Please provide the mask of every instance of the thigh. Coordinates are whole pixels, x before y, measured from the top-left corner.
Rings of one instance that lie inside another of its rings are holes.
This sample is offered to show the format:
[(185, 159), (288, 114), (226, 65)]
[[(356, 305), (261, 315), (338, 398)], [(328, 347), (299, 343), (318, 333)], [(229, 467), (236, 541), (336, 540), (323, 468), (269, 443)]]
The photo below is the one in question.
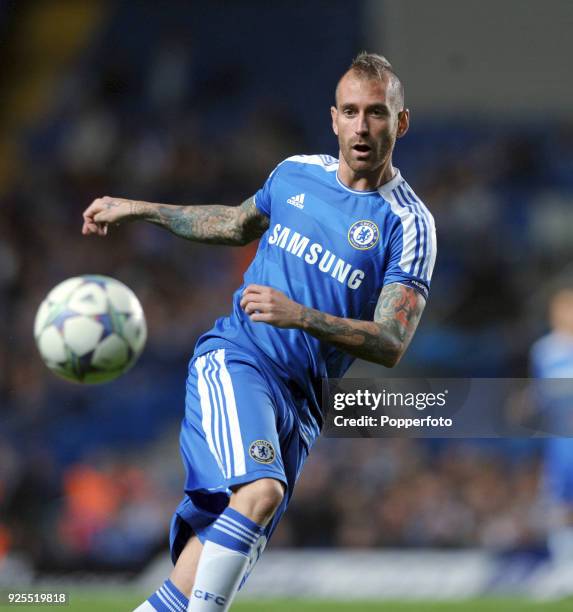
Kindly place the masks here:
[(219, 349), (194, 358), (190, 365), (186, 391), (186, 405), (180, 440), (182, 457), (186, 472), (185, 495), (173, 518), (171, 530), (172, 558), (176, 559), (188, 538), (195, 532), (202, 541), (204, 529), (215, 520), (227, 505), (233, 487), (263, 478), (273, 478), (285, 484), (285, 498), (267, 528), (254, 554), (257, 558), (285, 510), (307, 454), (306, 448), (299, 434), (293, 410), (284, 391), (253, 358), (235, 350)]
[(187, 385), (185, 417), (181, 435), (181, 448), (187, 475), (185, 488), (187, 492), (195, 490), (228, 492), (231, 487), (265, 477), (273, 477), (287, 484), (278, 431), (280, 427), (276, 402), (265, 378), (257, 368), (239, 354), (220, 349), (195, 358), (191, 364)]

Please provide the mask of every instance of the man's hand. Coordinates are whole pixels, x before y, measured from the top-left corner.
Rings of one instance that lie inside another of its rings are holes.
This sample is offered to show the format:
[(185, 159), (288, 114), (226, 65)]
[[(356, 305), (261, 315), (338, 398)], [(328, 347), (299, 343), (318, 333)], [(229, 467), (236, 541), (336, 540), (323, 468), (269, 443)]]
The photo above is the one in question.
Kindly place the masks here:
[(214, 205), (172, 205), (104, 196), (95, 200), (83, 213), (84, 222), (81, 232), (85, 235), (96, 235), (105, 236), (110, 225), (132, 220), (142, 220), (163, 227), (178, 236), (188, 240), (210, 244), (241, 246), (261, 237), (269, 227), (269, 218), (257, 208), (254, 197), (250, 197), (238, 206)]
[(280, 328), (297, 328), (301, 326), (302, 322), (303, 306), (289, 298), (282, 292), (267, 286), (263, 286), (254, 284), (250, 284), (244, 289), (240, 303), (240, 305), (253, 322), (264, 322)]
[(84, 212), (83, 217), (84, 221), (82, 229), (82, 234), (87, 235), (94, 234), (102, 236), (106, 235), (108, 230), (108, 226), (137, 217), (138, 202), (127, 199), (105, 196), (94, 200)]

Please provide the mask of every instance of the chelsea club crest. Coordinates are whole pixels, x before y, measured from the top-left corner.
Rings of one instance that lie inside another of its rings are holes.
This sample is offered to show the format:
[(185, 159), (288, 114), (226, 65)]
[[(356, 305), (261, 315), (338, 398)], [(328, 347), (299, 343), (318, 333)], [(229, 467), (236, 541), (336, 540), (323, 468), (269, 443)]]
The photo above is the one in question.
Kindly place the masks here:
[(249, 454), (252, 459), (260, 463), (269, 464), (273, 462), (275, 458), (275, 451), (273, 445), (269, 442), (265, 440), (257, 440), (252, 442), (249, 448)]
[(355, 249), (362, 250), (366, 250), (374, 247), (378, 242), (380, 234), (378, 227), (375, 223), (369, 220), (361, 220), (352, 224), (348, 233), (348, 241)]

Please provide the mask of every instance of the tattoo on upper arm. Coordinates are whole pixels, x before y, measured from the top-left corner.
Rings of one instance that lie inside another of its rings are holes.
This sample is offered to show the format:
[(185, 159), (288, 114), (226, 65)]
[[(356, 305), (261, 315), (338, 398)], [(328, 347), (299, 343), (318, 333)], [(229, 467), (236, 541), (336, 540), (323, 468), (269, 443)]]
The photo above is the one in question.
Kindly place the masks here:
[(390, 329), (399, 341), (408, 344), (418, 324), (425, 305), (425, 300), (421, 294), (414, 289), (398, 283), (392, 283), (384, 287), (380, 294), (375, 310), (374, 321)]
[(270, 221), (268, 217), (257, 208), (254, 195), (243, 202), (239, 207), (239, 211), (238, 225), (242, 230), (244, 244), (248, 243), (255, 239), (259, 238), (269, 227)]
[(269, 227), (269, 220), (255, 205), (254, 197), (250, 197), (237, 207), (220, 205), (186, 206), (157, 205), (150, 220), (165, 227), (177, 235), (192, 240), (214, 244), (243, 245), (261, 236)]

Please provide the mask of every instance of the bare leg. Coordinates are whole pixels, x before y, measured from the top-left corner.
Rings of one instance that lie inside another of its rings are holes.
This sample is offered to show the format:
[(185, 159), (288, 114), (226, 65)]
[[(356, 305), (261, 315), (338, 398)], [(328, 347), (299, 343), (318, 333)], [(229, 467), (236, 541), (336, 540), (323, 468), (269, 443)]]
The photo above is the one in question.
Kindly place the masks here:
[(241, 486), (232, 494), (229, 505), (230, 507), (239, 512), (254, 522), (261, 526), (266, 526), (271, 519), (281, 502), (284, 492), (284, 485), (277, 480), (269, 478), (263, 478)]
[[(242, 485), (231, 495), (229, 506), (258, 525), (265, 526), (271, 519), (282, 499), (283, 493), (283, 485), (277, 480), (266, 478)], [(198, 537), (194, 534), (187, 543), (179, 557), (170, 577), (171, 582), (186, 596), (190, 597), (196, 578), (197, 570), (203, 547)]]
[(177, 588), (184, 594), (189, 597), (194, 583), (197, 567), (203, 546), (197, 536), (193, 535), (189, 540), (180, 555), (175, 566), (171, 572), (170, 579)]

